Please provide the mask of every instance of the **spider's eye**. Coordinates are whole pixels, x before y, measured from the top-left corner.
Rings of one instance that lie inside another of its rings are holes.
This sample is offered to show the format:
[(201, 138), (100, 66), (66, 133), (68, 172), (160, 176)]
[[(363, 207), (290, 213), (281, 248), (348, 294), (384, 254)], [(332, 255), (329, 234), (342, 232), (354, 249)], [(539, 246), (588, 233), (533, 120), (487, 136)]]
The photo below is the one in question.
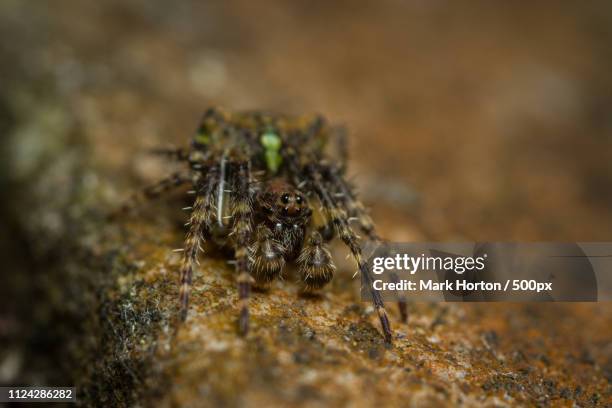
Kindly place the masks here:
[(282, 195), (281, 198), (282, 203), (287, 204), (289, 201), (289, 194), (286, 193)]
[(303, 200), (303, 197), (301, 195), (297, 195), (296, 200), (297, 204), (302, 204)]

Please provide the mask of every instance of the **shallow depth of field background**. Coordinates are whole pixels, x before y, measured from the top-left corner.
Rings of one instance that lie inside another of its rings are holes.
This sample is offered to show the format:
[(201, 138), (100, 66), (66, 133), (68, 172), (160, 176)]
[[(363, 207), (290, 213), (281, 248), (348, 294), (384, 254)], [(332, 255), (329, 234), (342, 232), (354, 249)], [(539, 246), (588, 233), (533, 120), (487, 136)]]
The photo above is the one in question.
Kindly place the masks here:
[(182, 2), (170, 6), (165, 3), (133, 0), (96, 2), (62, 1), (38, 3), (5, 0), (1, 6), (4, 70), (19, 62), (28, 75), (51, 75), (63, 97), (74, 101), (75, 116), (96, 128), (93, 134), (107, 160), (123, 164), (140, 147), (170, 142), (184, 143), (191, 135), (201, 112), (212, 103), (232, 109), (268, 109), (292, 112), (321, 112), (333, 121), (345, 123), (351, 132), (352, 171), (385, 235), (396, 240), (411, 239), (414, 225), (432, 239), (569, 240), (604, 240), (610, 238), (612, 192), (612, 116), (609, 111), (612, 100), (612, 54), (612, 7), (606, 2), (540, 2), (531, 5), (487, 2), (464, 4), (443, 1), (319, 2)]
[[(151, 146), (188, 143), (203, 110), (212, 104), (231, 109), (266, 109), (298, 114), (318, 112), (350, 129), (350, 171), (383, 236), (394, 241), (428, 240), (445, 241), (481, 240), (520, 241), (607, 241), (612, 234), (612, 4), (605, 1), (575, 2), (545, 1), (541, 2), (361, 1), (185, 1), (111, 0), (102, 2), (70, 0), (47, 2), (5, 0), (0, 3), (0, 95), (5, 105), (37, 104), (27, 96), (33, 87), (40, 96), (43, 121), (78, 130), (87, 136), (96, 182), (111, 185), (106, 199), (118, 202), (135, 186), (161, 178), (166, 171), (139, 153)], [(19, 164), (9, 171), (31, 173), (30, 163), (46, 146), (24, 143), (7, 154)], [(593, 309), (609, 317), (610, 305), (597, 305)], [(603, 339), (611, 334), (607, 331), (595, 329)], [(19, 136), (27, 140), (28, 128)], [(610, 357), (609, 347), (600, 355)], [(1, 130), (11, 126), (4, 120)], [(53, 227), (54, 218), (45, 219)]]

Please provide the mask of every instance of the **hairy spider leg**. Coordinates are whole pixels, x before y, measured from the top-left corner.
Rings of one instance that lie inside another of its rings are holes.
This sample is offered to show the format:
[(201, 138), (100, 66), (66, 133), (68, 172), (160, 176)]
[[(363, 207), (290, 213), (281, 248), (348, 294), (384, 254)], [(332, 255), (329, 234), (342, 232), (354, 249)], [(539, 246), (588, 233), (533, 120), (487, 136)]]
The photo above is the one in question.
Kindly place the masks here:
[[(366, 235), (368, 239), (378, 244), (382, 241), (376, 230), (373, 222), (365, 207), (357, 197), (353, 186), (347, 182), (343, 176), (343, 170), (338, 168), (330, 167), (327, 173), (329, 178), (328, 186), (334, 192), (334, 196), (340, 199), (345, 205), (349, 212), (350, 219), (356, 220), (361, 231)], [(403, 323), (407, 323), (408, 317), (406, 296), (402, 293), (397, 293), (397, 299), (398, 309), (400, 314), (400, 318)], [(395, 272), (390, 275), (393, 282), (399, 282), (399, 277)]]
[(244, 160), (237, 163), (237, 168), (232, 177), (233, 192), (231, 195), (232, 200), (231, 207), (231, 211), (233, 223), (231, 235), (233, 239), (235, 252), (235, 268), (237, 273), (239, 305), (240, 309), (238, 323), (239, 333), (246, 336), (249, 326), (249, 313), (248, 302), (250, 295), (251, 286), (253, 279), (249, 271), (250, 263), (248, 258), (249, 254), (249, 241), (252, 234), (253, 199), (250, 193), (250, 168), (248, 160)]
[(297, 261), (299, 267), (299, 271), (301, 279), (301, 284), (306, 292), (317, 290), (329, 283), (333, 277), (336, 268), (333, 262), (331, 254), (325, 242), (318, 231), (313, 229), (310, 233), (309, 237), (305, 242)]
[(335, 152), (339, 164), (339, 168), (342, 173), (346, 170), (348, 161), (348, 144), (347, 129), (343, 126), (336, 126), (332, 128), (332, 136), (334, 139), (333, 141), (335, 145)]
[(285, 264), (285, 258), (286, 248), (279, 242), (274, 240), (272, 231), (263, 223), (257, 226), (254, 243), (249, 247), (249, 264), (257, 285), (264, 287), (268, 285), (275, 279), (281, 276), (282, 271)]
[[(363, 260), (360, 246), (357, 241), (357, 237), (348, 223), (346, 214), (337, 205), (335, 201), (324, 186), (320, 169), (318, 164), (308, 164), (305, 169), (307, 174), (307, 179), (313, 187), (321, 202), (329, 214), (334, 224), (337, 234), (349, 249), (358, 266), (363, 278), (371, 293), (373, 303), (378, 315), (385, 340), (388, 344), (392, 342), (392, 332), (387, 314), (379, 292), (373, 288), (372, 284), (373, 280), (367, 265)], [(292, 148), (287, 148), (285, 154), (293, 172), (299, 169), (299, 165), (296, 161), (295, 153)], [(309, 163), (318, 163), (317, 159), (313, 154)]]
[(313, 210), (313, 227), (318, 231), (322, 238), (326, 242), (330, 242), (335, 236), (334, 226), (333, 223), (325, 213), (324, 209), (319, 199), (316, 197)]
[(154, 148), (147, 150), (147, 153), (158, 156), (161, 156), (165, 158), (174, 160), (179, 161), (189, 161), (189, 152), (186, 148), (168, 147), (162, 147), (160, 148)]
[(190, 177), (187, 173), (175, 173), (168, 177), (162, 179), (148, 186), (133, 194), (131, 198), (125, 202), (122, 206), (111, 215), (111, 218), (119, 215), (128, 213), (146, 202), (157, 198), (173, 189), (178, 187), (191, 181)]
[(202, 246), (204, 242), (204, 232), (209, 224), (214, 207), (212, 198), (214, 189), (218, 182), (218, 166), (210, 166), (204, 176), (204, 181), (197, 187), (196, 194), (188, 224), (189, 228), (185, 238), (185, 242), (180, 270), (180, 291), (179, 295), (180, 313), (180, 317), (183, 322), (186, 318), (188, 313), (189, 299), (191, 289), (194, 265), (197, 263), (198, 252), (202, 250)]

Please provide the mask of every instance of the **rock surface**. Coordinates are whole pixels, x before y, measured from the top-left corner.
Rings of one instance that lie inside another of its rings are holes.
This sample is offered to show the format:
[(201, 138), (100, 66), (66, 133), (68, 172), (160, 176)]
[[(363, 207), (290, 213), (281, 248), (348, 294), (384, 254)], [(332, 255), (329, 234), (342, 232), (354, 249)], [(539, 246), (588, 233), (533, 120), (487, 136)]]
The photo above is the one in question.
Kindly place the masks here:
[[(6, 267), (1, 276), (0, 384), (76, 385), (82, 406), (321, 406), (329, 404), (357, 406), (524, 405), (605, 406), (611, 404), (612, 314), (609, 304), (410, 304), (410, 323), (400, 325), (396, 309), (389, 307), (397, 339), (391, 349), (382, 343), (375, 313), (359, 299), (357, 282), (351, 279), (354, 268), (340, 245), (333, 249), (340, 271), (328, 290), (315, 298), (300, 297), (290, 278), (252, 296), (252, 331), (245, 340), (235, 335), (236, 293), (232, 270), (223, 256), (208, 251), (196, 273), (191, 313), (186, 324), (175, 334), (170, 321), (176, 306), (178, 257), (170, 250), (181, 245), (183, 195), (181, 191), (129, 218), (110, 222), (105, 216), (138, 186), (167, 174), (167, 164), (138, 153), (151, 146), (187, 142), (202, 109), (212, 101), (234, 108), (267, 108), (322, 112), (354, 129), (352, 170), (382, 234), (392, 240), (440, 239), (593, 240), (609, 238), (610, 212), (610, 165), (604, 156), (612, 127), (603, 107), (610, 97), (601, 91), (611, 80), (599, 75), (612, 65), (599, 47), (610, 42), (609, 6), (576, 10), (569, 6), (524, 11), (518, 5), (507, 14), (483, 5), (470, 12), (447, 4), (448, 10), (429, 6), (360, 3), (349, 15), (342, 6), (267, 4), (264, 11), (250, 2), (210, 3), (186, 2), (169, 9), (160, 3), (134, 0), (87, 4), (73, 0), (42, 4), (5, 0), (0, 6), (0, 74), (3, 79), (0, 101), (2, 191), (0, 240)], [(472, 27), (476, 22), (496, 40), (506, 40), (503, 48)], [(581, 28), (586, 22), (602, 30), (599, 37)], [(513, 20), (523, 20), (522, 33), (514, 30)]]

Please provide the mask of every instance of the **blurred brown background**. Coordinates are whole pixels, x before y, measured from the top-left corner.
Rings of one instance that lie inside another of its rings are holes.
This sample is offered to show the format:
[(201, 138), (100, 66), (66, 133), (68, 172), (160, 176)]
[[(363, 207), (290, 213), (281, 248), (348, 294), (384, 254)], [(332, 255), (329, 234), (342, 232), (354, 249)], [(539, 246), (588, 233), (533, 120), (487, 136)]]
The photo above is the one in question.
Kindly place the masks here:
[(203, 109), (213, 103), (232, 109), (271, 109), (293, 112), (321, 112), (333, 121), (345, 123), (351, 131), (352, 171), (387, 235), (395, 239), (411, 239), (404, 229), (417, 224), (427, 236), (440, 240), (460, 238), (518, 240), (606, 240), (610, 235), (612, 120), (608, 111), (612, 98), (612, 56), (612, 9), (608, 2), (539, 2), (531, 5), (503, 2), (390, 1), (290, 2), (198, 2), (104, 1), (5, 2), (2, 6), (3, 71), (21, 63), (25, 81), (30, 76), (51, 75), (63, 97), (69, 101), (75, 119), (90, 131), (92, 141), (110, 163), (123, 165), (128, 157), (145, 145), (187, 142)]
[[(89, 208), (102, 208), (120, 200), (135, 186), (161, 177), (167, 170), (138, 153), (150, 146), (187, 143), (203, 110), (213, 103), (231, 109), (269, 109), (299, 114), (317, 112), (349, 128), (352, 159), (349, 168), (384, 237), (394, 240), (610, 241), (612, 194), (612, 3), (605, 1), (575, 2), (544, 1), (540, 2), (360, 1), (195, 1), (169, 2), (141, 0), (103, 1), (56, 0), (52, 2), (3, 0), (0, 4), (0, 132), (12, 135), (12, 143), (3, 145), (2, 177), (6, 223), (11, 225), (17, 206), (21, 213), (39, 212), (35, 222), (27, 218), (16, 228), (55, 242), (71, 231), (50, 208), (65, 208), (76, 218), (90, 211), (70, 207), (71, 182), (47, 183), (49, 177), (61, 180), (63, 168), (73, 161), (87, 157), (81, 180), (102, 190)], [(601, 352), (599, 361), (610, 374), (610, 327), (596, 322), (611, 321), (609, 304), (585, 309), (575, 308), (577, 320), (595, 313), (599, 318), (581, 334), (587, 348)], [(25, 255), (6, 228), (3, 236), (8, 265), (22, 269)], [(38, 196), (19, 192), (29, 185), (47, 185)], [(16, 323), (7, 317), (0, 326), (7, 333)], [(543, 308), (524, 315), (549, 319)], [(569, 323), (563, 336), (581, 326)], [(31, 282), (23, 279), (17, 286), (26, 289)], [(9, 312), (22, 306), (10, 305)]]

